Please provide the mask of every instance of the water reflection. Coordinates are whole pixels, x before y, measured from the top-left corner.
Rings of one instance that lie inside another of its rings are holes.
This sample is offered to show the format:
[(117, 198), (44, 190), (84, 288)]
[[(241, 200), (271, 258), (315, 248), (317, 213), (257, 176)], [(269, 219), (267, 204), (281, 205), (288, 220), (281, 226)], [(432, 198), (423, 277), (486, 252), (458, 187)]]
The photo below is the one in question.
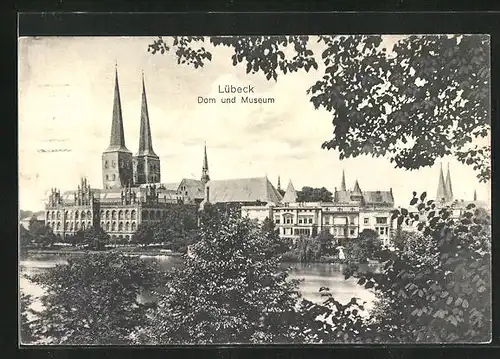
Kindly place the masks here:
[[(322, 302), (324, 299), (319, 292), (320, 287), (328, 287), (334, 298), (342, 303), (346, 303), (355, 297), (367, 302), (366, 308), (370, 309), (375, 298), (374, 294), (370, 291), (358, 285), (356, 279), (352, 278), (345, 280), (342, 271), (344, 266), (339, 264), (317, 263), (306, 264), (302, 263), (282, 263), (281, 268), (289, 270), (289, 278), (294, 279), (301, 279), (299, 289), (303, 297), (314, 302)], [(21, 261), (21, 274), (30, 274), (53, 267), (58, 264), (63, 264), (68, 263), (66, 259), (59, 256), (46, 257), (28, 258)], [(182, 258), (169, 256), (161, 256), (157, 257), (141, 257), (142, 259), (156, 262), (162, 270), (169, 271), (175, 268), (182, 266)], [(24, 292), (38, 298), (43, 293), (42, 289), (21, 276), (20, 281), (20, 287)], [(140, 297), (141, 301), (148, 302), (154, 299), (150, 293), (142, 293)], [(366, 265), (361, 269), (366, 270), (377, 270)], [(40, 309), (39, 303), (35, 303), (34, 309)]]

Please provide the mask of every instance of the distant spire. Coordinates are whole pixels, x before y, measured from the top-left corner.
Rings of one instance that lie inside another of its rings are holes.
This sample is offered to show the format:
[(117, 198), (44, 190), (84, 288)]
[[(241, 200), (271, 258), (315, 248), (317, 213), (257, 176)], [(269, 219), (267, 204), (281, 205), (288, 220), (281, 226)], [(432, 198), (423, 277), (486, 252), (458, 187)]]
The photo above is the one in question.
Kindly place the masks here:
[(281, 191), (281, 189), (280, 176), (278, 176), (277, 189), (279, 191)]
[(206, 142), (205, 141), (204, 148), (204, 155), (202, 168), (202, 172), (201, 181), (204, 183), (208, 183), (206, 182), (210, 181), (209, 173), (208, 162), (206, 146)]
[(355, 185), (353, 190), (353, 194), (362, 194), (358, 180), (356, 180), (355, 183)]
[(451, 180), (450, 171), (450, 167), (448, 162), (447, 174), (445, 184), (446, 194), (446, 198), (447, 202), (452, 202), (453, 200), (453, 193)]
[(442, 164), (441, 164), (439, 177), (438, 184), (436, 199), (438, 201), (442, 201), (442, 200), (446, 201), (448, 198), (445, 183), (443, 172)]
[(142, 72), (142, 95), (140, 127), (139, 148), (137, 155), (147, 155), (151, 156), (158, 157), (153, 150), (151, 132), (149, 119), (145, 86), (144, 76), (144, 72)]
[(292, 181), (290, 180), (287, 188), (282, 200), (283, 203), (294, 203), (297, 201), (297, 197), (298, 197), (293, 185)]
[(115, 65), (115, 84), (114, 99), (113, 108), (112, 123), (110, 139), (110, 144), (107, 150), (121, 150), (128, 151), (125, 145), (125, 140), (124, 135), (122, 114), (121, 105), (119, 86), (118, 79), (118, 74), (116, 64)]
[(343, 169), (342, 174), (341, 186), (340, 190), (342, 191), (346, 191), (345, 175), (345, 173)]
[(477, 194), (475, 189), (474, 191), (473, 200), (476, 201), (477, 201)]

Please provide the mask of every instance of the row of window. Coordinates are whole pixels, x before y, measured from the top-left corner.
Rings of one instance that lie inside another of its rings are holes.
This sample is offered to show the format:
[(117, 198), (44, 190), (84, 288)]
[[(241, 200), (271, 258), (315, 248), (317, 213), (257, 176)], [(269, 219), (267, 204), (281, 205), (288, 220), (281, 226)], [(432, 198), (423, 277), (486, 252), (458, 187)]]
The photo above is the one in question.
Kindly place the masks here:
[[(84, 210), (80, 211), (65, 211), (64, 213), (66, 218), (74, 219), (78, 220), (79, 219), (92, 219), (92, 212), (89, 210)], [(50, 212), (50, 211), (46, 213), (46, 219), (49, 220), (60, 220), (63, 212), (61, 211), (54, 211)]]
[(389, 235), (389, 228), (387, 227), (375, 227), (375, 231), (380, 235), (382, 236), (386, 236)]
[[(131, 167), (131, 162), (129, 161), (121, 160), (119, 161), (120, 167), (120, 168), (124, 168), (125, 166), (127, 167)], [(117, 161), (113, 160), (111, 163), (112, 168), (116, 168), (117, 164)], [(110, 165), (107, 159), (104, 164), (104, 166), (106, 169), (109, 168)]]

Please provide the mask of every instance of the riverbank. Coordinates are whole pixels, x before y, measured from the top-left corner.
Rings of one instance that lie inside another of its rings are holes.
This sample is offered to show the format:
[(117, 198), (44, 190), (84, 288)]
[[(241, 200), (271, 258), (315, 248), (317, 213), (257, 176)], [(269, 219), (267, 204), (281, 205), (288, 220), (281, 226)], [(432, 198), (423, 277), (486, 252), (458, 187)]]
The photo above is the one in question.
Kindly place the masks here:
[(137, 249), (137, 247), (133, 249), (117, 248), (109, 249), (105, 251), (101, 251), (81, 249), (75, 248), (53, 249), (28, 249), (25, 253), (31, 258), (43, 257), (50, 256), (61, 257), (90, 255), (95, 254), (106, 252), (117, 252), (125, 254), (128, 256), (139, 256), (153, 257), (157, 256), (180, 257), (184, 254), (182, 253), (167, 251), (160, 249)]

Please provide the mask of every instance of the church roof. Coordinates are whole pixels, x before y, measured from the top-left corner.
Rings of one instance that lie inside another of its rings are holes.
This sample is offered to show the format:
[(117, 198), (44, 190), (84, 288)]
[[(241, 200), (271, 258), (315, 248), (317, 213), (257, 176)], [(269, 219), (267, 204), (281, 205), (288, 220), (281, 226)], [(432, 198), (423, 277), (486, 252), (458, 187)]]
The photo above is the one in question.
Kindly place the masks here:
[(282, 202), (287, 203), (295, 203), (297, 200), (298, 195), (297, 194), (292, 182), (293, 181), (290, 181), (287, 188), (282, 200)]
[(119, 87), (117, 70), (115, 70), (115, 85), (114, 98), (112, 120), (112, 125), (111, 129), (110, 142), (109, 146), (105, 152), (116, 151), (129, 152), (125, 144), (125, 139), (124, 134), (122, 113), (120, 95)]
[(209, 187), (209, 202), (213, 203), (226, 202), (256, 202), (277, 203), (281, 201), (282, 197), (266, 177), (260, 177), (256, 178), (249, 178), (209, 181), (206, 186)]
[(189, 198), (196, 199), (204, 199), (205, 186), (203, 182), (199, 180), (184, 178), (180, 183), (178, 187), (178, 191), (181, 195), (186, 196), (186, 194)]
[(141, 111), (140, 130), (138, 156), (145, 155), (147, 156), (158, 157), (153, 149), (151, 132), (148, 111), (146, 93), (144, 81), (144, 74), (142, 77), (142, 94)]

